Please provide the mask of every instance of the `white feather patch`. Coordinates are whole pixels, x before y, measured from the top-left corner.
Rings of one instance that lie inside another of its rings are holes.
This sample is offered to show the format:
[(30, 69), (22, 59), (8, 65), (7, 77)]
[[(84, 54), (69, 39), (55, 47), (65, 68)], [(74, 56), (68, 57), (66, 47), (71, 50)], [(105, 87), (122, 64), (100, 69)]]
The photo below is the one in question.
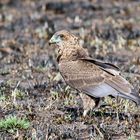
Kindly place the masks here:
[(118, 95), (118, 91), (113, 88), (107, 84), (106, 83), (102, 83), (101, 85), (90, 87), (86, 87), (88, 88), (83, 89), (86, 93), (97, 98), (102, 97), (104, 97), (110, 95), (117, 96)]
[(113, 69), (104, 69), (106, 70), (114, 75), (119, 75), (120, 73), (120, 71), (117, 71)]

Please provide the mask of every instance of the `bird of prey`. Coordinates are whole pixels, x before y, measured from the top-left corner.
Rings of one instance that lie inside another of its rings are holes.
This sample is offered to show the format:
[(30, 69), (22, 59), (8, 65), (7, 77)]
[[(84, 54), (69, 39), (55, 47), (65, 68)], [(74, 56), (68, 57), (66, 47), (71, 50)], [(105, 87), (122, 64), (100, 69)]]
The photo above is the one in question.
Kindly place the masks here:
[(91, 109), (92, 109), (98, 106), (100, 101), (102, 97), (110, 96), (114, 97), (118, 97), (119, 96), (133, 101), (137, 104), (140, 104), (140, 99), (137, 94), (132, 94), (134, 89), (132, 85), (120, 75), (120, 71), (118, 67), (110, 63), (103, 62), (95, 59), (92, 59), (89, 55), (86, 49), (85, 49), (81, 46), (80, 46), (78, 37), (77, 37), (71, 33), (65, 30), (61, 30), (61, 31), (56, 32), (49, 41), (50, 44), (55, 44), (58, 48), (58, 55), (57, 59), (59, 68), (59, 70), (66, 83), (75, 89), (76, 89), (80, 92), (80, 96), (83, 102), (83, 106), (84, 110), (83, 115), (86, 116), (87, 112)]

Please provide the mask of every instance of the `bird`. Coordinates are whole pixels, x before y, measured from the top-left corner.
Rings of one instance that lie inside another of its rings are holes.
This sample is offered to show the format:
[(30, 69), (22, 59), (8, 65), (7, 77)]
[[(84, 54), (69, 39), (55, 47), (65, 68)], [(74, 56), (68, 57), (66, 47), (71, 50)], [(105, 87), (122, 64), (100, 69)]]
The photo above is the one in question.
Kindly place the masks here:
[(54, 44), (58, 49), (57, 60), (60, 73), (66, 83), (67, 84), (71, 87), (79, 91), (79, 93), (83, 103), (83, 116), (86, 116), (89, 111), (90, 110), (100, 106), (100, 102), (103, 98), (107, 96), (116, 97), (120, 97), (125, 98), (131, 100), (137, 104), (138, 106), (140, 103), (140, 97), (136, 94), (134, 94), (134, 87), (123, 77), (122, 76), (119, 68), (113, 64), (111, 63), (104, 62), (96, 59), (91, 58), (88, 52), (88, 50), (82, 47), (79, 42), (79, 37), (78, 37), (66, 30), (61, 30), (54, 33), (54, 34), (49, 41), (49, 45)]

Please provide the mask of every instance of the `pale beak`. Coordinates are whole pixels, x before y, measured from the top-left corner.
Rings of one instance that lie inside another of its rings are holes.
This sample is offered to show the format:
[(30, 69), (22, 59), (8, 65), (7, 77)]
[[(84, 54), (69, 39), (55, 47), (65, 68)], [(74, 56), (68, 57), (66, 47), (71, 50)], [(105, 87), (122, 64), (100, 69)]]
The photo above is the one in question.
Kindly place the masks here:
[(56, 44), (60, 42), (61, 40), (59, 36), (53, 35), (51, 39), (49, 40), (49, 44)]
[(49, 41), (49, 45), (54, 44), (55, 44), (55, 37), (53, 35)]

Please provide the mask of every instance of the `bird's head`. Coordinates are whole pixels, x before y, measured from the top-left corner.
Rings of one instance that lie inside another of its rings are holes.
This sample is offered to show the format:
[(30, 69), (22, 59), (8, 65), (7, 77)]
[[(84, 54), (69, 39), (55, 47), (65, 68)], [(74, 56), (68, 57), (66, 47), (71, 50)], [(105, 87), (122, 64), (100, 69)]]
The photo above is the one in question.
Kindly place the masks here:
[(55, 44), (60, 47), (63, 46), (77, 45), (75, 44), (78, 43), (79, 43), (78, 37), (77, 37), (69, 32), (65, 30), (61, 30), (61, 31), (56, 32), (51, 38), (49, 41), (49, 44)]

